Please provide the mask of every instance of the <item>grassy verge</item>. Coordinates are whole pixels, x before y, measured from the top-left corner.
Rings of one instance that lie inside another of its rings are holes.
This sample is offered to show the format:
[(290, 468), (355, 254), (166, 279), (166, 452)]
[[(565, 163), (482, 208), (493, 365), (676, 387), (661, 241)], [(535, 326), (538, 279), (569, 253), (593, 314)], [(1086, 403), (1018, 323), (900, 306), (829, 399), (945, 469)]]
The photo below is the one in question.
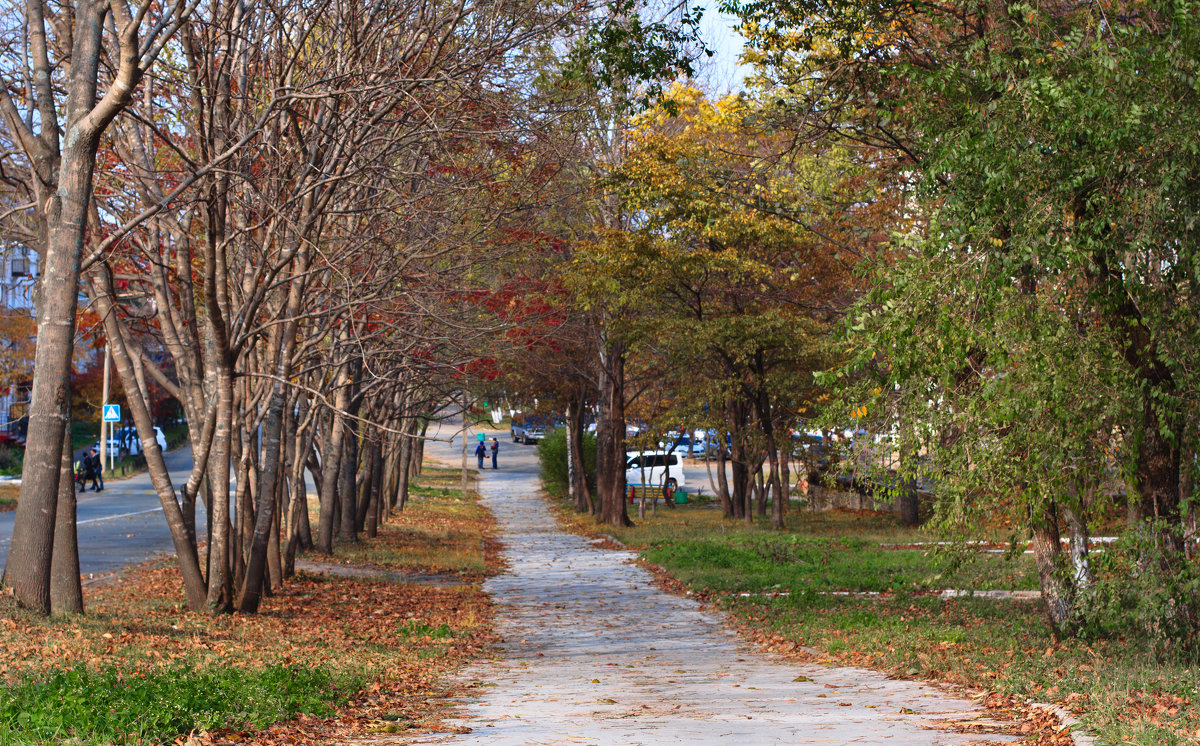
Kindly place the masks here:
[[(1095, 640), (1055, 639), (1044, 622), (1040, 603), (964, 598), (944, 601), (925, 592), (937, 589), (1037, 588), (1029, 556), (975, 555), (880, 546), (913, 544), (933, 537), (897, 525), (888, 517), (846, 513), (792, 514), (786, 532), (724, 520), (717, 510), (682, 506), (673, 512), (660, 507), (656, 516), (639, 526), (624, 529), (604, 528), (604, 532), (635, 548), (669, 574), (668, 582), (729, 612), (744, 634), (788, 656), (867, 666), (898, 677), (951, 683), (996, 693), (999, 701), (1020, 702), (1028, 698), (1060, 705), (1073, 712), (1107, 744), (1200, 744), (1200, 669), (1193, 665), (1156, 661), (1141, 640), (1116, 638)], [(563, 510), (564, 521), (580, 530), (595, 530), (592, 520)], [(832, 595), (831, 591), (883, 592), (877, 596)]]
[(389, 528), (374, 539), (353, 544), (336, 544), (334, 561), (395, 569), (455, 575), (464, 580), (478, 581), (497, 570), (499, 559), (498, 545), (494, 542), (495, 522), (491, 514), (481, 506), (473, 492), (465, 500), (460, 493), (460, 470), (425, 466), (418, 484), (411, 486), (409, 501), (402, 512), (395, 514)]
[[(445, 672), (478, 654), (491, 643), (489, 600), (474, 583), (430, 586), (301, 573), (264, 602), (259, 614), (214, 616), (186, 611), (181, 601), (181, 582), (174, 567), (164, 565), (131, 571), (120, 584), (86, 591), (87, 614), (76, 618), (46, 621), (7, 607), (0, 619), (0, 743), (164, 743), (192, 734), (195, 743), (321, 743), (373, 732), (438, 728), (437, 711), (449, 692), (439, 680)], [(422, 517), (410, 519), (408, 510), (381, 528), (379, 539), (362, 541), (359, 548), (386, 564), (438, 572), (444, 567), (420, 567), (411, 560), (426, 551), (407, 549), (412, 525), (458, 520), (456, 506), (446, 503), (422, 505)], [(444, 541), (443, 545), (467, 563), (487, 566), (479, 540)]]
[(0, 486), (0, 512), (15, 510), (19, 495), (20, 485), (11, 483), (2, 483)]

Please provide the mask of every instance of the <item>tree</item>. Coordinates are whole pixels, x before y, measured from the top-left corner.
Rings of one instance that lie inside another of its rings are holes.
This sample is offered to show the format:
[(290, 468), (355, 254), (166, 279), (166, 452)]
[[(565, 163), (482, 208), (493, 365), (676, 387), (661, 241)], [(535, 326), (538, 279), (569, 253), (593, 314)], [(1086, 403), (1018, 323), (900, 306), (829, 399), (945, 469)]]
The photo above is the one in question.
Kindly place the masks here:
[[(835, 409), (834, 418), (866, 402), (908, 453), (928, 452), (930, 463), (907, 468), (937, 476), (943, 518), (981, 517), (1000, 506), (1019, 515), (1035, 549), (1050, 623), (1064, 633), (1085, 624), (1080, 603), (1094, 590), (1085, 555), (1088, 522), (1100, 504), (1101, 487), (1125, 475), (1143, 576), (1176, 579), (1188, 573), (1186, 519), (1192, 509), (1184, 475), (1191, 462), (1196, 384), (1189, 361), (1196, 347), (1195, 255), (1190, 237), (1196, 209), (1196, 90), (1177, 72), (1197, 67), (1195, 4), (1163, 1), (1129, 14), (1114, 6), (912, 6), (884, 3), (866, 8), (803, 6), (776, 25), (767, 20), (767, 4), (745, 6), (777, 42), (788, 27), (812, 49), (827, 71), (825, 89), (861, 107), (856, 127), (880, 133), (886, 123), (911, 162), (920, 197), (907, 211), (919, 218), (849, 325), (858, 395)], [(1157, 613), (1176, 643), (1193, 640), (1200, 617), (1191, 598), (1173, 597)], [(1060, 549), (1059, 534), (1069, 530), (1075, 549), (1070, 560)]]
[[(857, 166), (843, 151), (818, 147), (794, 154), (789, 139), (764, 124), (761, 105), (748, 97), (732, 96), (710, 103), (694, 88), (676, 87), (666, 105), (639, 117), (629, 139), (630, 150), (612, 179), (626, 206), (640, 216), (635, 229), (613, 235), (580, 258), (580, 284), (599, 294), (610, 314), (622, 309), (622, 322), (612, 326), (640, 360), (658, 360), (662, 367), (651, 376), (675, 403), (664, 418), (731, 433), (732, 491), (719, 489), (726, 515), (753, 520), (751, 494), (758, 494), (758, 509), (764, 512), (772, 493), (772, 524), (783, 526), (791, 427), (813, 392), (811, 373), (828, 364), (819, 340), (849, 293), (849, 264), (830, 250), (830, 236), (844, 230), (835, 219), (852, 193), (842, 190)], [(765, 481), (758, 483), (763, 463), (769, 466)], [(725, 486), (724, 452), (718, 470)]]
[[(128, 4), (119, 0), (70, 3), (64, 8), (52, 8), (41, 0), (32, 0), (24, 5), (28, 44), (9, 47), (28, 50), (28, 57), (10, 60), (5, 66), (0, 108), (7, 137), (24, 155), (31, 175), (26, 185), (36, 219), (36, 245), (42, 263), (37, 294), (38, 339), (29, 414), (30, 424), (19, 504), (3, 582), (23, 605), (44, 613), (51, 610), (51, 559), (69, 403), (69, 384), (79, 277), (97, 149), (102, 133), (131, 100), (136, 85), (195, 7), (181, 1), (160, 6)], [(14, 91), (22, 91), (27, 98), (13, 99)]]

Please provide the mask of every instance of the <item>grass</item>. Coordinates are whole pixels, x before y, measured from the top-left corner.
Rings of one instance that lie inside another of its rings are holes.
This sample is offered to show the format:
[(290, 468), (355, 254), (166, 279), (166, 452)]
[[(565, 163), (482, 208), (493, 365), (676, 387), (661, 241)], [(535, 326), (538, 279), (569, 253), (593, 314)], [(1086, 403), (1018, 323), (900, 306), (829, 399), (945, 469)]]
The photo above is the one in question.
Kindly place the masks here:
[(896, 596), (875, 601), (808, 594), (779, 598), (730, 598), (720, 602), (749, 633), (777, 645), (784, 643), (818, 648), (833, 660), (884, 670), (899, 677), (947, 682), (1016, 697), (1056, 703), (1077, 713), (1090, 731), (1107, 743), (1154, 745), (1200, 743), (1200, 711), (1193, 705), (1200, 700), (1200, 673), (1195, 666), (1158, 662), (1135, 641), (1120, 639), (1093, 640), (1055, 639), (1045, 623), (1039, 603)]
[(77, 420), (72, 420), (71, 425), (71, 432), (72, 450), (73, 452), (92, 445), (99, 441), (99, 424), (95, 422), (88, 422)]
[[(794, 511), (787, 516), (788, 531), (775, 531), (760, 520), (752, 525), (725, 519), (716, 507), (685, 505), (670, 509), (659, 505), (658, 514), (631, 528), (604, 527), (604, 531), (627, 545), (642, 550), (647, 560), (669, 568), (673, 575), (699, 593), (841, 591), (851, 592), (920, 591), (948, 589), (1025, 590), (1038, 588), (1031, 556), (956, 551), (949, 548), (880, 548), (881, 544), (902, 547), (935, 540), (927, 531), (900, 526), (892, 517), (873, 513), (844, 511), (821, 512)], [(563, 518), (583, 531), (593, 528), (591, 518), (562, 510)]]
[(0, 483), (0, 512), (15, 510), (18, 500), (20, 488), (20, 484), (8, 483)]
[(376, 539), (350, 544), (335, 545), (336, 561), (395, 569), (452, 574), (469, 580), (480, 580), (497, 569), (498, 551), (491, 538), (495, 531), (495, 519), (478, 502), (473, 492), (464, 499), (459, 488), (461, 471), (428, 467), (423, 469), (419, 482), (411, 487), (409, 500), (403, 512), (396, 515), (393, 525)]
[[(437, 728), (436, 712), (450, 691), (439, 679), (444, 673), (484, 651), (492, 643), (490, 602), (472, 578), (459, 573), (459, 583), (433, 586), (300, 573), (264, 601), (258, 615), (212, 615), (185, 610), (178, 571), (167, 562), (130, 571), (119, 584), (85, 590), (85, 615), (49, 621), (4, 605), (0, 623), (0, 743), (165, 743), (195, 732), (195, 742), (313, 743), (339, 741), (373, 732)], [(414, 559), (429, 554), (425, 548), (409, 549), (412, 525), (433, 526), (459, 521), (471, 500), (427, 501), (381, 527), (379, 538), (360, 542), (356, 549), (385, 565), (410, 567), (425, 572), (445, 572), (445, 565), (422, 566)], [(475, 539), (472, 558), (466, 543), (455, 550), (460, 565), (487, 567), (483, 546)]]
[(358, 689), (362, 681), (349, 675), (336, 678), (326, 669), (289, 665), (273, 665), (250, 671), (222, 668), (199, 670), (181, 666), (150, 676), (125, 675), (115, 667), (93, 670), (83, 666), (53, 672), (46, 680), (23, 683), (0, 696), (0, 730), (20, 734), (20, 739), (33, 742), (84, 739), (162, 742), (194, 729), (211, 730), (236, 722), (255, 729), (305, 713), (328, 715)]
[[(898, 677), (943, 682), (989, 691), (1015, 702), (1028, 698), (1058, 704), (1076, 713), (1092, 733), (1113, 744), (1200, 744), (1200, 669), (1188, 663), (1157, 661), (1143, 640), (1119, 638), (1084, 640), (1055, 638), (1044, 619), (1041, 603), (965, 598), (943, 600), (924, 592), (940, 588), (1037, 588), (1030, 557), (896, 548), (936, 539), (922, 530), (900, 527), (889, 516), (844, 512), (790, 514), (786, 532), (724, 519), (716, 508), (682, 506), (673, 511), (660, 506), (657, 515), (632, 528), (604, 527), (600, 530), (641, 551), (644, 558), (664, 568), (683, 590), (727, 610), (745, 635), (789, 656), (828, 662), (866, 666)], [(582, 531), (597, 530), (590, 517), (577, 515), (559, 503), (564, 521)], [(874, 597), (830, 595), (829, 591), (883, 591)]]

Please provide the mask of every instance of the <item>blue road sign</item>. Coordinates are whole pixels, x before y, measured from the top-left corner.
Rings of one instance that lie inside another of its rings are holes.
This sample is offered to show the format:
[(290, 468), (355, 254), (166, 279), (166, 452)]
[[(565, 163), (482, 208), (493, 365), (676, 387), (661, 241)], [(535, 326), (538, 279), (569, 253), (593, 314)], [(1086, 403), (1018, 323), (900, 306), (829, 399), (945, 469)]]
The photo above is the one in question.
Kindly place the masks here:
[(103, 422), (120, 422), (121, 418), (120, 405), (114, 404), (108, 404), (103, 407)]

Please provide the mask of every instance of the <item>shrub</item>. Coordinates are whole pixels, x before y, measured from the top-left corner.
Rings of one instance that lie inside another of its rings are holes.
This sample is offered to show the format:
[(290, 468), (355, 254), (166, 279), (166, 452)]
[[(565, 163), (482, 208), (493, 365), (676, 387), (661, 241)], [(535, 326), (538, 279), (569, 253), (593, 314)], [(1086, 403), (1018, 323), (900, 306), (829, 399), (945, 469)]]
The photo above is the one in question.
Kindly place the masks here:
[(1156, 656), (1162, 659), (1200, 661), (1200, 564), (1188, 559), (1177, 550), (1164, 548), (1153, 531), (1130, 531), (1104, 551), (1091, 554), (1093, 574), (1091, 585), (1082, 591), (1077, 602), (1077, 627), (1084, 636), (1133, 635), (1148, 645)]
[[(539, 443), (538, 450), (542, 479), (548, 491), (559, 496), (566, 495), (568, 488), (566, 428), (557, 428), (546, 435)], [(583, 436), (583, 456), (585, 476), (590, 489), (595, 489), (596, 473), (596, 440), (593, 433), (585, 432)]]
[(23, 448), (14, 443), (0, 443), (0, 475), (9, 476), (18, 476), (21, 474), (24, 452)]

